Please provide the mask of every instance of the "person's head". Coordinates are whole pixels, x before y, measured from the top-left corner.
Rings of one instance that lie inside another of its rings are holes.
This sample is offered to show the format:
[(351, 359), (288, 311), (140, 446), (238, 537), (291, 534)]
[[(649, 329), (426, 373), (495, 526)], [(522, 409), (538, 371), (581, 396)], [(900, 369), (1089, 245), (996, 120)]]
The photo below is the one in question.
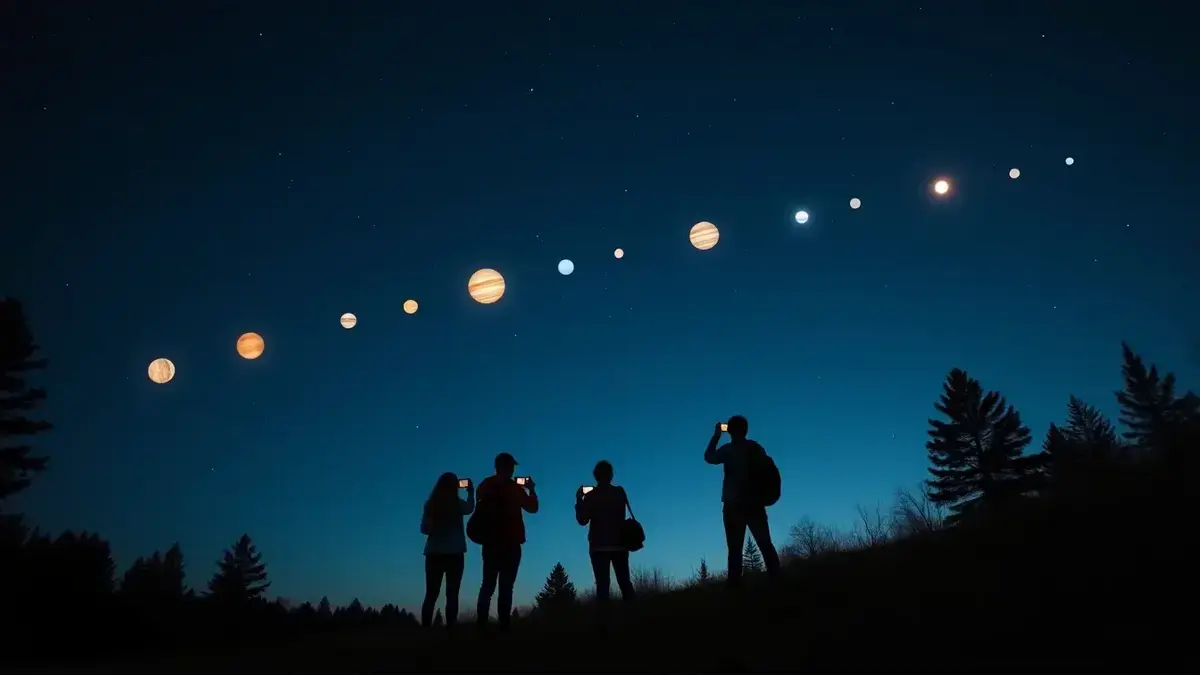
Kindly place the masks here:
[(614, 471), (612, 464), (606, 460), (602, 460), (595, 465), (593, 472), (594, 478), (598, 485), (608, 485), (612, 483)]
[(727, 421), (727, 430), (731, 437), (736, 440), (741, 440), (745, 439), (748, 433), (748, 420), (743, 416), (739, 415), (735, 415)]
[(426, 508), (435, 519), (457, 512), (458, 488), (458, 476), (450, 471), (440, 475), (426, 503)]
[(498, 477), (505, 479), (510, 479), (514, 476), (515, 469), (518, 464), (514, 457), (509, 453), (505, 452), (497, 455), (494, 461), (495, 472)]

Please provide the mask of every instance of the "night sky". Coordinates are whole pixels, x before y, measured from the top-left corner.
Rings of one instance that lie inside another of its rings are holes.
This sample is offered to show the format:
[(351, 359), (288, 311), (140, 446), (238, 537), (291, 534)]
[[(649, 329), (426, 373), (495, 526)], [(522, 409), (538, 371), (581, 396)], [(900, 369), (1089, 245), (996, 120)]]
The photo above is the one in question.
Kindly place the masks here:
[[(784, 473), (783, 499), (770, 512), (777, 540), (801, 517), (848, 527), (857, 503), (873, 506), (926, 477), (925, 430), (946, 371), (960, 365), (1019, 407), (1037, 443), (1073, 393), (1111, 412), (1122, 339), (1193, 386), (1198, 374), (1196, 183), (1195, 58), (1152, 3), (941, 2), (367, 3), (261, 2), (82, 3), (61, 0), (5, 6), (0, 104), (3, 117), (3, 294), (22, 299), (50, 368), (39, 379), (51, 395), (40, 414), (57, 427), (34, 442), (51, 466), (17, 502), (45, 530), (93, 529), (111, 540), (118, 565), (181, 541), (191, 585), (203, 590), (221, 550), (247, 531), (263, 551), (276, 596), (416, 607), (422, 592), (420, 506), (441, 471), (484, 479), (497, 452), (511, 451), (538, 483), (542, 512), (530, 517), (516, 600), (528, 603), (557, 560), (585, 587), (592, 586), (585, 532), (573, 520), (573, 495), (599, 459), (611, 459), (649, 538), (633, 564), (686, 578), (703, 557), (723, 569), (719, 471), (701, 458), (714, 422), (740, 412)], [(497, 304), (474, 303), (466, 281), (480, 267), (500, 270), (508, 288)], [(708, 252), (691, 247), (687, 232), (699, 220), (717, 224), (721, 241)], [(234, 343), (247, 330), (265, 337), (265, 355), (242, 360)], [(178, 366), (171, 383), (152, 384), (146, 366), (160, 356)], [(463, 597), (474, 598), (481, 566), (471, 545)], [(953, 185), (942, 200), (929, 193), (939, 176)], [(359, 317), (352, 331), (338, 325), (344, 311)]]

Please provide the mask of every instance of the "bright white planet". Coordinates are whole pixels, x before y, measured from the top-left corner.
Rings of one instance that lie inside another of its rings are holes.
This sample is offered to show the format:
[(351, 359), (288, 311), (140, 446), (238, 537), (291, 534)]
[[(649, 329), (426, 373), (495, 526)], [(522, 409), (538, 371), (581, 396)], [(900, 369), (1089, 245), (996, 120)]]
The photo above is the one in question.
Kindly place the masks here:
[(1020, 170), (1016, 168), (1012, 168), (1009, 172), (1009, 176), (1011, 179), (1015, 179), (1019, 178), (1020, 174)]
[(357, 320), (356, 316), (352, 313), (347, 312), (340, 317), (340, 323), (345, 329), (349, 329), (353, 328), (357, 324)]
[(558, 264), (558, 270), (560, 274), (564, 275), (570, 275), (574, 270), (574, 265), (572, 261), (568, 259), (562, 259)]
[(861, 207), (861, 199), (857, 198), (851, 198), (849, 204), (851, 209), (857, 209)]
[(805, 211), (802, 210), (795, 213), (795, 219), (798, 224), (806, 224), (809, 219), (809, 214)]
[(934, 184), (933, 188), (935, 193), (939, 195), (944, 195), (948, 193), (950, 188), (950, 185), (948, 181), (944, 179), (938, 179)]
[(1065, 163), (1068, 167), (1069, 166), (1073, 165), (1075, 161), (1073, 157), (1068, 157), (1065, 159)]
[(616, 259), (620, 259), (624, 257), (624, 252), (622, 248), (616, 248), (613, 254)]

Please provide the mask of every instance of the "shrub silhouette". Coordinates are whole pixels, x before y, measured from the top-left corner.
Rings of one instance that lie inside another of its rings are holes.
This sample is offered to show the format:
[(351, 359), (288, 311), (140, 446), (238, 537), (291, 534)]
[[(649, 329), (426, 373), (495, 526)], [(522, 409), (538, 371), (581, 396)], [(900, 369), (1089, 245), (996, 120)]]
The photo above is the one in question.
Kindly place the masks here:
[(47, 396), (43, 389), (30, 387), (25, 380), (26, 374), (45, 368), (48, 362), (44, 359), (34, 358), (38, 350), (20, 302), (10, 298), (0, 299), (0, 508), (7, 498), (24, 490), (30, 485), (32, 476), (45, 470), (49, 458), (30, 455), (32, 447), (16, 440), (52, 429), (48, 422), (31, 419), (25, 415), (40, 406)]

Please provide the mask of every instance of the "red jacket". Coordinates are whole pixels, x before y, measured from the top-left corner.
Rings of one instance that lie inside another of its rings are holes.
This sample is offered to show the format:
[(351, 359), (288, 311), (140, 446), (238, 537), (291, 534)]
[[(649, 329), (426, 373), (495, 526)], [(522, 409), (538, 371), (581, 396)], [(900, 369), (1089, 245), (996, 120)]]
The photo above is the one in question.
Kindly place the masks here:
[(496, 538), (496, 546), (521, 545), (526, 542), (523, 512), (537, 513), (539, 509), (537, 494), (529, 493), (512, 479), (503, 479), (493, 475), (483, 480), (477, 488), (477, 509), (481, 508), (484, 501), (498, 500), (494, 505), (498, 510)]

